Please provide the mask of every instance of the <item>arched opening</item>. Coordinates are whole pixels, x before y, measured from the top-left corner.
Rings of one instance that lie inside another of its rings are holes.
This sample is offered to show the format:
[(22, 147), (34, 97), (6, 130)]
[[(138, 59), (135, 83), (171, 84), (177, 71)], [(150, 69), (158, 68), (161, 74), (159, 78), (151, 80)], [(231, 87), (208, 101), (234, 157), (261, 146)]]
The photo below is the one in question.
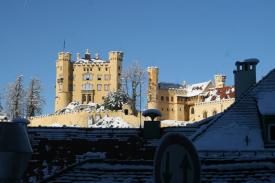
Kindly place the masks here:
[(128, 109), (125, 109), (124, 112), (125, 115), (128, 115), (129, 112)]
[(195, 114), (193, 113), (195, 112), (193, 106), (191, 109), (191, 114)]
[(207, 111), (204, 111), (203, 114), (203, 118), (207, 118)]

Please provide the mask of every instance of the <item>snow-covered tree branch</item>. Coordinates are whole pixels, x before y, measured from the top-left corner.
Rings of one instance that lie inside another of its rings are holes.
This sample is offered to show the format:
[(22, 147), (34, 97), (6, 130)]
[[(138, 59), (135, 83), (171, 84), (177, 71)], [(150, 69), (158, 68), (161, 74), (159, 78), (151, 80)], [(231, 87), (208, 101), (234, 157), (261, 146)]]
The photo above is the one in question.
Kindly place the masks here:
[(104, 104), (103, 104), (105, 109), (114, 110), (121, 110), (123, 105), (124, 104), (128, 102), (129, 100), (129, 98), (127, 94), (123, 91), (116, 91), (114, 92), (109, 92), (107, 96), (106, 96), (104, 100)]
[(23, 76), (19, 76), (16, 78), (16, 82), (9, 85), (8, 86), (6, 89), (6, 98), (5, 96), (7, 107), (7, 112), (8, 116), (12, 119), (19, 117), (23, 117), (24, 113), (24, 102), (25, 92), (23, 86)]

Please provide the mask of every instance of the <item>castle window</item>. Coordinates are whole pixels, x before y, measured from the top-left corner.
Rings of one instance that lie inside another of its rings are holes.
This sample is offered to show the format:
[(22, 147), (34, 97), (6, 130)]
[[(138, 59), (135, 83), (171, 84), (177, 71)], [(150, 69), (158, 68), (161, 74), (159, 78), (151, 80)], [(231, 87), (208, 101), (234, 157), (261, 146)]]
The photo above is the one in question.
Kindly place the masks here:
[(86, 95), (84, 94), (82, 94), (82, 103), (86, 101)]
[(169, 111), (169, 108), (167, 108), (167, 111)]
[(102, 74), (98, 74), (97, 76), (97, 80), (102, 80)]
[(92, 74), (87, 73), (83, 75), (83, 80), (92, 80)]
[(102, 68), (98, 67), (98, 71), (102, 70), (100, 69)]
[(102, 84), (98, 84), (97, 86), (97, 90), (100, 91), (102, 90)]
[(109, 91), (109, 86), (111, 85), (107, 84), (104, 84), (104, 91)]
[(92, 68), (90, 68), (90, 71), (92, 71)]
[(84, 71), (86, 71), (86, 68), (83, 68)]
[(172, 103), (174, 100), (174, 98), (172, 96), (171, 99)]
[(181, 107), (180, 110), (181, 112)]
[(170, 110), (173, 111), (173, 108)]
[(207, 112), (205, 110), (203, 113), (203, 118), (207, 118)]
[(169, 101), (169, 97), (166, 97), (166, 101)]
[(161, 101), (165, 100), (164, 99), (164, 96), (161, 96)]
[(108, 69), (109, 68), (105, 67), (105, 71), (108, 71)]
[(110, 80), (111, 76), (110, 74), (106, 74), (105, 73), (104, 78), (106, 81)]
[(191, 114), (194, 114), (195, 110), (194, 112), (194, 108), (191, 108)]
[(88, 94), (88, 102), (92, 101), (91, 100), (91, 94)]
[(164, 111), (163, 107), (162, 110), (163, 111)]
[(92, 84), (88, 83), (86, 83), (82, 85), (82, 90), (87, 91), (88, 90), (92, 90)]
[(118, 70), (122, 69), (120, 68), (122, 67), (118, 66)]

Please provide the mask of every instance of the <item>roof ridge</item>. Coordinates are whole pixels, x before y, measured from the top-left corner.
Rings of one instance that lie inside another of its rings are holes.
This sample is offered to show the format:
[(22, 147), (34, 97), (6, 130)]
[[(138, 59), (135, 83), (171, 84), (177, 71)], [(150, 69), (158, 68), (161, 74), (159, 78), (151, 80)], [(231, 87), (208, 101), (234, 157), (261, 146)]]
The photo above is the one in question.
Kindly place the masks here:
[(274, 68), (267, 73), (269, 74), (267, 74), (260, 80), (255, 84), (250, 87), (249, 88), (243, 95), (242, 94), (238, 100), (235, 100), (235, 102), (223, 112), (222, 113), (221, 115), (216, 118), (215, 118), (207, 124), (206, 124), (205, 128), (204, 128), (200, 130), (196, 133), (191, 136), (190, 139), (193, 141), (197, 139), (198, 137), (202, 135), (202, 132), (206, 131), (209, 127), (213, 125), (216, 121), (225, 115), (227, 111), (231, 110), (233, 107), (240, 103), (240, 101), (242, 101), (245, 97), (249, 95), (252, 90), (254, 89), (264, 81), (274, 72), (275, 72), (275, 68)]

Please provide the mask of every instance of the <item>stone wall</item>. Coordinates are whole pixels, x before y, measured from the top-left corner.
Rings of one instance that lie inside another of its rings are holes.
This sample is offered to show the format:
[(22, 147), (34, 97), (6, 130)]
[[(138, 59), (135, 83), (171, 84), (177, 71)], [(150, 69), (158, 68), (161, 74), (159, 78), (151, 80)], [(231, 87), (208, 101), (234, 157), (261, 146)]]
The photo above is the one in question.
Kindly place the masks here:
[[(94, 120), (99, 117), (102, 118), (105, 116), (112, 117), (118, 117), (122, 118), (125, 122), (129, 123), (132, 127), (134, 127), (138, 128), (140, 125), (140, 113), (136, 116), (132, 115), (125, 115), (124, 112), (120, 111), (103, 111), (99, 112), (95, 111), (89, 112), (85, 111), (82, 111), (78, 112), (69, 113), (61, 114), (55, 114), (44, 116), (33, 117), (29, 119), (31, 123), (30, 122), (30, 126), (36, 127), (37, 126), (50, 126), (59, 125), (83, 127), (88, 127), (88, 120), (92, 118)], [(143, 127), (143, 122), (145, 119), (142, 115), (141, 120), (142, 125)]]

